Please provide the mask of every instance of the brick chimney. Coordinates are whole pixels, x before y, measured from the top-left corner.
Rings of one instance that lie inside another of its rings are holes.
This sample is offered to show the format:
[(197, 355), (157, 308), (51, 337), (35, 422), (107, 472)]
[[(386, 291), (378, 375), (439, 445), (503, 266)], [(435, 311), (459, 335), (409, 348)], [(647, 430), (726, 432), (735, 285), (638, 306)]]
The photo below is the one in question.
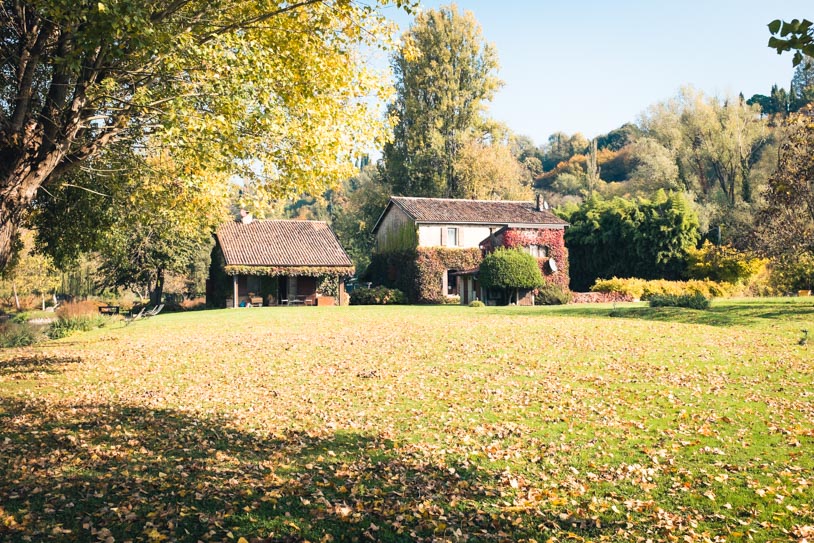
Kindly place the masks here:
[(241, 209), (239, 219), (241, 223), (245, 224), (249, 224), (252, 222), (253, 218), (251, 214), (251, 213), (244, 209)]
[(542, 194), (538, 193), (536, 195), (536, 208), (535, 206), (536, 211), (543, 211), (543, 199)]

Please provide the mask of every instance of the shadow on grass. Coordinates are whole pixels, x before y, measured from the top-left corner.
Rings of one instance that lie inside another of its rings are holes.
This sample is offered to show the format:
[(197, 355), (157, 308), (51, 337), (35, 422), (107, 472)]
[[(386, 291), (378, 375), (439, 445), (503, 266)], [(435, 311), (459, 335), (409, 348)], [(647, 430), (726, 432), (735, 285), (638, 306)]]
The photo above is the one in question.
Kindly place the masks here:
[(69, 364), (81, 363), (81, 357), (45, 356), (16, 356), (16, 357), (4, 360), (0, 360), (0, 377), (7, 376), (12, 378), (17, 377), (22, 377), (29, 374), (43, 373), (52, 374), (59, 373), (64, 365)]
[(118, 406), (83, 405), (49, 406), (45, 403), (0, 399), (0, 541), (226, 541), (244, 537), (251, 542), (290, 541), (405, 541), (466, 538), (514, 540), (565, 529), (590, 537), (614, 530), (613, 523), (578, 525), (538, 509), (505, 515), (497, 505), (504, 491), (512, 492), (503, 474), (436, 459), (415, 447), (399, 447), (384, 437), (350, 432), (316, 436), (291, 432), (270, 437), (236, 430), (225, 420), (200, 418), (177, 411)]
[(612, 317), (727, 327), (732, 326), (755, 326), (763, 324), (768, 320), (798, 321), (802, 322), (814, 320), (814, 302), (806, 303), (795, 300), (772, 299), (764, 301), (744, 302), (726, 300), (714, 302), (711, 308), (706, 310), (698, 310), (670, 307), (661, 307), (653, 308), (640, 304), (619, 304), (615, 307), (609, 304), (577, 304), (564, 306), (532, 307), (488, 308), (487, 312), (504, 315), (546, 316), (546, 314), (586, 318), (601, 318)]

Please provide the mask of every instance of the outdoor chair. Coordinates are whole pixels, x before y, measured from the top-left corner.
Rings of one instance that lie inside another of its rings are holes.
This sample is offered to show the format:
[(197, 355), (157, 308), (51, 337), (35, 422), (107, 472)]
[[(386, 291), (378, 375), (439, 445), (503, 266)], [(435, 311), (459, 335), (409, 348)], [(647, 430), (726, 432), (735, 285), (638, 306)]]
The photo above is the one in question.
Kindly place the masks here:
[(160, 304), (152, 309), (152, 310), (147, 311), (144, 315), (146, 317), (152, 317), (157, 315), (163, 310), (164, 306), (164, 304)]
[(132, 314), (132, 311), (130, 317), (125, 318), (125, 326), (127, 326), (136, 320), (140, 319), (141, 318), (145, 315), (146, 310), (146, 306), (145, 306), (141, 308), (140, 312), (136, 313), (137, 314)]

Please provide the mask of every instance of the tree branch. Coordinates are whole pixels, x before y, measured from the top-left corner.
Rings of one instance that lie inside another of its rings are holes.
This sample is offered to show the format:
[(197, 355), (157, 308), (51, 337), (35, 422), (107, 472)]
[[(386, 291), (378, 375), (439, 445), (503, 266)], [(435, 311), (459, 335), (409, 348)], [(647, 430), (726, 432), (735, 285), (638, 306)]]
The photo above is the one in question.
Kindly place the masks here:
[[(54, 63), (54, 70), (46, 98), (42, 107), (41, 116), (43, 128), (43, 136), (41, 144), (40, 153), (45, 154), (56, 146), (56, 140), (61, 127), (61, 113), (66, 103), (71, 76), (68, 66), (64, 63)], [(72, 35), (67, 32), (60, 32), (56, 47), (55, 58), (64, 59), (71, 53)]]
[(120, 133), (125, 130), (127, 117), (124, 114), (117, 117), (115, 123), (103, 134), (65, 156), (54, 169), (48, 179), (53, 179), (57, 178), (77, 165), (77, 164), (95, 154), (101, 149), (116, 139)]
[(163, 10), (156, 12), (150, 16), (150, 21), (154, 23), (162, 21), (178, 11), (186, 5), (190, 3), (190, 0), (175, 0), (165, 7)]
[(289, 5), (283, 8), (230, 24), (213, 31), (203, 36), (199, 41), (200, 44), (206, 43), (217, 36), (264, 21), (288, 12), (293, 11), (306, 6), (325, 2), (323, 0), (303, 0), (303, 1)]
[(14, 112), (11, 117), (9, 129), (10, 134), (17, 134), (21, 132), (29, 113), (29, 108), (33, 92), (34, 79), (39, 61), (55, 29), (52, 24), (48, 23), (41, 28), (33, 45), (29, 49), (26, 45), (21, 52), (20, 70), (18, 74), (18, 87), (15, 99)]

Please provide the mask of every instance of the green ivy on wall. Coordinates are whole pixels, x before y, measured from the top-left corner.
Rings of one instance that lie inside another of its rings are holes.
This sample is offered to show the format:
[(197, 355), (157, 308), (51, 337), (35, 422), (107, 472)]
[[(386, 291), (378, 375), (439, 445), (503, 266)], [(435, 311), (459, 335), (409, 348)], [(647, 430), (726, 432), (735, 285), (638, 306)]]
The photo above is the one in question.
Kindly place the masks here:
[(398, 228), (391, 231), (379, 241), (377, 252), (381, 253), (394, 252), (399, 252), (411, 250), (416, 248), (418, 244), (418, 235), (416, 227), (413, 223), (405, 223)]
[(482, 259), (482, 252), (476, 248), (465, 249), (443, 248), (420, 248), (408, 250), (375, 254), (363, 278), (376, 284), (398, 289), (406, 293), (412, 303), (442, 303), (445, 294), (442, 290), (443, 276), (448, 270), (463, 270), (477, 267)]
[(338, 297), (339, 293), (339, 288), (340, 278), (337, 276), (323, 276), (318, 281), (316, 292), (321, 295), (325, 296)]

